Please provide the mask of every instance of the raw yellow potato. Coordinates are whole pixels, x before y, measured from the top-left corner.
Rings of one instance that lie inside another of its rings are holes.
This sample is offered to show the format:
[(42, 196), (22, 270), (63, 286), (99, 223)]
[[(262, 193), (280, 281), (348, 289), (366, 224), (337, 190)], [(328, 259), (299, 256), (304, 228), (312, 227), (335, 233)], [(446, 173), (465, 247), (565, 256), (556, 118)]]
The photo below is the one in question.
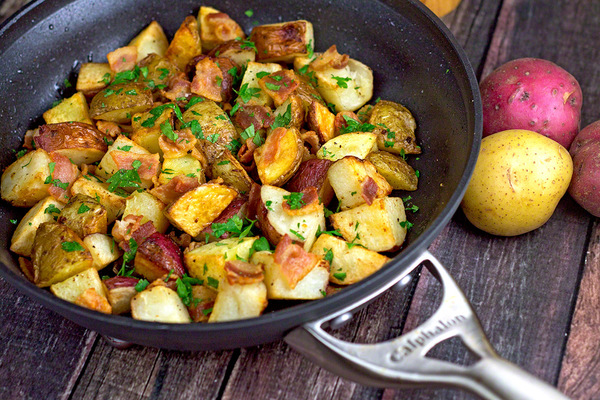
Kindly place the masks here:
[(214, 221), (229, 204), (238, 194), (236, 190), (219, 183), (209, 182), (185, 193), (169, 206), (164, 213), (174, 226), (190, 235), (190, 236), (195, 237), (205, 228)]
[(187, 66), (194, 57), (201, 54), (202, 50), (200, 34), (198, 24), (196, 18), (193, 16), (187, 16), (184, 20), (174, 36), (170, 44), (165, 53), (165, 57), (181, 70), (185, 71)]
[(184, 253), (184, 263), (189, 272), (190, 276), (204, 281), (204, 285), (219, 290), (226, 279), (225, 263), (227, 260), (248, 259), (249, 252), (253, 244), (259, 237), (247, 237), (242, 239), (236, 238), (230, 238), (196, 247)]
[(112, 237), (101, 233), (95, 233), (86, 236), (83, 240), (84, 244), (86, 245), (92, 256), (93, 260), (93, 267), (97, 270), (101, 270), (119, 258), (122, 252)]
[(83, 93), (78, 91), (74, 95), (67, 99), (62, 100), (58, 105), (43, 113), (43, 117), (46, 123), (48, 124), (73, 121), (86, 123), (92, 125), (89, 112), (87, 101)]
[(0, 185), (0, 191), (2, 199), (8, 201), (14, 206), (27, 207), (31, 207), (47, 196), (50, 184), (46, 183), (46, 178), (50, 176), (50, 172), (49, 165), (52, 161), (47, 152), (42, 149), (37, 150), (26, 154), (7, 167), (2, 175)]
[(322, 159), (327, 159), (332, 161), (336, 161), (346, 156), (351, 155), (361, 159), (365, 159), (369, 153), (377, 150), (376, 135), (372, 133), (348, 133), (333, 138), (328, 141), (321, 147), (317, 153), (317, 158)]
[(573, 168), (572, 160), (567, 150), (556, 142), (540, 134), (526, 130), (508, 130), (496, 133), (483, 139), (477, 164), (461, 205), (464, 212), (471, 223), (483, 231), (500, 236), (516, 236), (533, 230), (543, 225), (552, 215), (559, 201), (567, 190), (572, 176)]
[[(143, 112), (151, 108), (153, 104), (153, 100), (151, 91), (147, 89), (145, 85), (141, 83), (124, 83), (113, 85), (101, 91), (93, 97), (90, 103), (90, 108), (89, 113), (92, 118), (122, 124), (130, 123), (132, 114)], [(48, 124), (50, 122), (45, 118)], [(65, 121), (56, 121), (60, 123)]]
[(128, 215), (135, 215), (142, 216), (141, 225), (151, 220), (156, 230), (161, 233), (165, 233), (170, 224), (163, 212), (166, 204), (163, 203), (146, 190), (141, 192), (135, 191), (131, 196), (127, 198), (123, 214), (124, 218)]
[(281, 270), (281, 266), (275, 262), (273, 253), (266, 251), (261, 251), (253, 254), (251, 262), (255, 264), (262, 264), (264, 268), (264, 283), (267, 289), (267, 295), (268, 299), (307, 300), (319, 299), (323, 297), (329, 281), (329, 271), (327, 267), (327, 263), (321, 263), (317, 265), (300, 280), (292, 290), (287, 279)]
[(162, 28), (158, 22), (152, 21), (147, 27), (138, 34), (128, 45), (137, 47), (137, 63), (151, 53), (154, 53), (160, 56), (164, 56), (169, 45), (167, 38)]
[(60, 282), (76, 274), (93, 266), (93, 258), (83, 242), (72, 230), (61, 224), (53, 222), (47, 222), (40, 225), (36, 233), (32, 250), (32, 260), (34, 271), (34, 283), (39, 287), (46, 287), (58, 282)]
[(192, 321), (186, 307), (176, 292), (164, 286), (155, 286), (138, 293), (131, 301), (131, 314), (134, 319), (157, 322), (174, 323), (188, 323)]
[(353, 284), (365, 278), (380, 269), (390, 259), (379, 253), (367, 249), (361, 246), (354, 246), (342, 239), (326, 234), (321, 234), (311, 248), (311, 253), (319, 255), (325, 258), (330, 257), (330, 263), (329, 278), (330, 282), (340, 285), (348, 285)]
[(108, 63), (84, 63), (80, 68), (77, 79), (76, 86), (76, 90), (87, 96), (93, 96), (106, 87), (110, 82), (114, 74)]
[(45, 222), (53, 222), (56, 215), (65, 206), (49, 195), (32, 207), (22, 219), (16, 229), (12, 237), (10, 250), (18, 254), (29, 257), (33, 246), (33, 242), (39, 225)]
[(70, 302), (74, 302), (84, 291), (91, 288), (95, 289), (97, 293), (105, 297), (106, 297), (106, 289), (96, 269), (94, 268), (89, 268), (63, 281), (54, 284), (50, 286), (50, 291), (58, 297)]
[(89, 175), (82, 175), (73, 184), (71, 188), (72, 195), (80, 194), (85, 194), (96, 199), (107, 211), (107, 222), (109, 225), (116, 220), (117, 217), (122, 214), (125, 207), (125, 198), (118, 195), (108, 190), (108, 185), (95, 176)]
[(222, 322), (249, 318), (258, 317), (267, 306), (267, 291), (264, 283), (260, 282), (249, 284), (238, 284), (230, 285), (226, 279), (223, 283), (222, 288), (218, 293), (208, 322)]
[(262, 146), (255, 150), (254, 157), (259, 177), (263, 185), (268, 185), (281, 186), (290, 179), (299, 168), (304, 152), (304, 148), (300, 133), (297, 128), (289, 128), (279, 127), (272, 132), (267, 138)]

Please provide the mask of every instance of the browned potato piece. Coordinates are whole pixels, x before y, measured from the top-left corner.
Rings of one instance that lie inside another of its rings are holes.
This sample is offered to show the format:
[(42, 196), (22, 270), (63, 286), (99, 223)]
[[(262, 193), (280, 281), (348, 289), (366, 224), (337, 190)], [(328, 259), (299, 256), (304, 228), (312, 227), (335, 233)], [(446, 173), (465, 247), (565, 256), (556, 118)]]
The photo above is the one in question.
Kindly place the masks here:
[(403, 159), (385, 151), (378, 151), (367, 154), (367, 160), (371, 162), (376, 168), (378, 173), (382, 175), (392, 187), (392, 189), (413, 191), (417, 189), (418, 182), (418, 178), (413, 168)]
[(87, 101), (83, 93), (77, 91), (74, 95), (67, 99), (63, 99), (59, 104), (44, 112), (43, 117), (46, 123), (48, 124), (64, 122), (81, 122), (89, 124), (92, 124), (90, 117)]
[(153, 103), (152, 94), (150, 90), (146, 90), (146, 86), (140, 83), (126, 83), (113, 85), (107, 88), (95, 95), (90, 104), (90, 116), (95, 119), (99, 119), (122, 124), (130, 122), (133, 114), (145, 111), (152, 107)]
[(221, 213), (238, 194), (235, 190), (225, 185), (213, 182), (209, 182), (185, 193), (178, 199), (168, 207), (165, 213), (167, 217), (173, 225), (182, 230), (194, 238)]
[(39, 287), (46, 287), (66, 279), (93, 266), (93, 258), (83, 242), (73, 231), (64, 225), (53, 222), (47, 222), (40, 225), (35, 237), (32, 252), (32, 260), (34, 271), (34, 283)]
[(85, 63), (81, 65), (77, 79), (76, 90), (83, 93), (86, 96), (93, 96), (106, 87), (110, 82), (114, 74), (108, 63)]
[(414, 118), (408, 109), (398, 103), (382, 100), (377, 103), (371, 111), (371, 115), (368, 122), (376, 127), (375, 132), (377, 135), (377, 143), (379, 150), (386, 151), (397, 154), (403, 152), (407, 154), (418, 154), (422, 152), (417, 144), (415, 135), (416, 123)]
[(237, 22), (232, 19), (225, 13), (211, 7), (202, 6), (199, 11), (198, 19), (200, 23), (200, 31), (202, 48), (205, 52), (213, 49), (220, 44), (239, 38), (245, 38), (244, 32)]
[(194, 16), (187, 16), (184, 20), (174, 36), (165, 54), (166, 58), (183, 71), (192, 59), (196, 56), (202, 53), (201, 42), (197, 21)]
[(188, 122), (192, 120), (197, 120), (201, 126), (204, 137), (209, 141), (223, 148), (227, 145), (234, 139), (238, 139), (239, 135), (225, 111), (212, 100), (205, 99), (189, 107), (183, 114), (183, 118), (184, 122)]
[(318, 135), (320, 143), (323, 144), (334, 137), (334, 126), (335, 116), (328, 108), (317, 101), (313, 101), (308, 108), (307, 120), (309, 129), (314, 131)]
[(70, 199), (68, 204), (62, 210), (58, 221), (73, 230), (78, 236), (82, 238), (88, 235), (96, 233), (107, 234), (107, 213), (105, 208), (95, 199), (89, 196), (82, 194), (77, 194)]
[(299, 168), (295, 175), (286, 184), (285, 189), (291, 192), (301, 192), (310, 186), (316, 187), (321, 202), (326, 206), (329, 204), (333, 197), (334, 193), (327, 174), (329, 167), (333, 164), (330, 160), (320, 159), (311, 159), (301, 163)]
[(107, 190), (109, 185), (95, 176), (86, 175), (84, 176), (80, 176), (73, 184), (71, 188), (72, 195), (75, 195), (79, 193), (87, 195), (94, 198), (100, 202), (107, 211), (107, 223), (110, 224), (115, 221), (118, 216), (121, 215), (125, 207), (125, 198)]
[[(155, 154), (158, 153), (162, 158), (162, 151), (158, 143), (158, 139), (162, 134), (160, 125), (167, 121), (172, 125), (174, 117), (174, 110), (168, 107), (163, 109), (162, 113), (153, 121), (155, 122), (151, 124), (145, 121), (151, 120), (155, 118), (151, 113), (152, 109), (145, 112), (133, 115), (132, 122), (132, 126), (133, 132), (130, 139), (150, 152)], [(150, 126), (143, 126), (145, 125), (152, 125)]]
[(91, 125), (85, 123), (75, 122), (62, 122), (64, 123), (50, 124), (41, 126), (37, 135), (34, 135), (34, 141), (37, 148), (43, 149), (49, 153), (54, 151), (68, 158), (76, 165), (89, 164), (100, 160), (108, 149), (105, 136)]
[(246, 171), (235, 157), (228, 150), (224, 150), (215, 160), (211, 165), (209, 170), (212, 178), (215, 179), (219, 177), (223, 179), (224, 183), (236, 189), (241, 193), (249, 194), (253, 181)]
[(180, 69), (172, 62), (168, 59), (152, 53), (139, 62), (139, 67), (148, 67), (148, 74), (145, 80), (153, 82), (155, 86), (162, 85), (168, 85), (171, 79), (180, 72)]
[(239, 284), (230, 285), (226, 279), (218, 293), (211, 313), (209, 319), (208, 323), (221, 322), (258, 317), (267, 306), (267, 292), (265, 284), (261, 282), (243, 285)]
[(36, 151), (30, 152), (18, 159), (5, 169), (0, 180), (0, 191), (2, 199), (10, 202), (13, 206), (26, 207), (32, 207), (39, 201), (48, 196), (49, 183), (45, 183), (47, 178), (50, 174), (49, 164), (53, 161), (44, 149), (37, 149)]
[(153, 53), (162, 56), (165, 54), (169, 44), (165, 34), (160, 24), (153, 20), (149, 25), (138, 34), (129, 44), (131, 46), (135, 46), (137, 49), (137, 63), (148, 55)]
[(29, 257), (30, 256), (36, 232), (40, 224), (47, 222), (53, 222), (56, 215), (65, 206), (51, 196), (49, 196), (39, 202), (26, 213), (19, 223), (12, 237), (11, 242), (10, 250), (18, 254)]
[(306, 112), (304, 107), (302, 101), (299, 96), (293, 94), (274, 111), (275, 115), (282, 115), (286, 113), (289, 107), (291, 119), (288, 127), (292, 127), (300, 130), (300, 129), (304, 123), (305, 117)]
[[(243, 42), (240, 40), (230, 40), (219, 45), (210, 51), (209, 56), (216, 57), (223, 57), (228, 58), (236, 63), (237, 65), (242, 66), (255, 61), (256, 54), (253, 48), (249, 46), (242, 46)], [(241, 71), (237, 71), (238, 75)]]
[(305, 20), (297, 20), (288, 22), (257, 26), (253, 28), (249, 39), (255, 43), (257, 51), (257, 61), (266, 62), (275, 62), (279, 61), (288, 62), (292, 62), (296, 56), (307, 56), (309, 46), (314, 46), (313, 27), (311, 23)]
[(303, 141), (298, 130), (294, 128), (288, 129), (283, 127), (279, 127), (270, 134), (263, 145), (254, 151), (254, 157), (261, 182), (265, 185), (281, 186), (289, 180), (299, 168), (304, 151)]
[(190, 306), (188, 306), (188, 310), (193, 321), (196, 322), (208, 322), (210, 312), (213, 307), (215, 299), (217, 295), (217, 291), (202, 285), (192, 285), (192, 300)]

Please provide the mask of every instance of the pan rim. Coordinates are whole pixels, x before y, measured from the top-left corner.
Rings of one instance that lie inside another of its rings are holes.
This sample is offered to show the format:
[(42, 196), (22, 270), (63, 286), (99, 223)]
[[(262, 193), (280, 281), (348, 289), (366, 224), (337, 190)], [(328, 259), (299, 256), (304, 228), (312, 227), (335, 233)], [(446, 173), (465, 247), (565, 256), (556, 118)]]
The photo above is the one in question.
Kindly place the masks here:
[[(353, 302), (358, 297), (363, 297), (375, 292), (403, 274), (421, 255), (446, 226), (458, 208), (474, 169), (480, 146), (482, 127), (482, 108), (477, 78), (464, 51), (447, 27), (425, 6), (419, 0), (407, 0), (427, 24), (433, 25), (442, 36), (459, 62), (456, 67), (467, 76), (469, 92), (462, 93), (469, 122), (468, 131), (473, 134), (470, 152), (463, 174), (448, 202), (439, 214), (421, 234), (405, 249), (390, 261), (388, 265), (364, 280), (320, 301), (312, 301), (250, 319), (210, 324), (172, 324), (134, 320), (129, 317), (103, 314), (74, 305), (59, 298), (25, 280), (2, 263), (0, 267), (0, 275), (21, 292), (53, 311), (71, 320), (77, 319), (77, 324), (104, 333), (97, 326), (109, 326), (111, 332), (122, 331), (125, 335), (112, 335), (118, 337), (127, 337), (128, 331), (167, 331), (171, 334), (180, 334), (204, 332), (208, 334), (221, 333), (225, 335), (268, 327), (273, 322), (292, 328), (343, 309)], [(28, 30), (28, 23), (17, 27), (17, 22), (36, 13), (40, 13), (47, 17), (76, 0), (64, 0), (54, 1), (36, 0), (23, 7), (0, 25), (0, 37), (17, 34), (23, 30)], [(397, 7), (392, 0), (377, 0), (397, 12)], [(9, 40), (0, 41), (0, 54), (11, 45)], [(241, 346), (233, 344), (231, 346), (218, 348), (236, 348)], [(164, 348), (170, 348), (166, 342)], [(30, 23), (35, 26), (35, 20)], [(259, 341), (253, 344), (265, 343)]]

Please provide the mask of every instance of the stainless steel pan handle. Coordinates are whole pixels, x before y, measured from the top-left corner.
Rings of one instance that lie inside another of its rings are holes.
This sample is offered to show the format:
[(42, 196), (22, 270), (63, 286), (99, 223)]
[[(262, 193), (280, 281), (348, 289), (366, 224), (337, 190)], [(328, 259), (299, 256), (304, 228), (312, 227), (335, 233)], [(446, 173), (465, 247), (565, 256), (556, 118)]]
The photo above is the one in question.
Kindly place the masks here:
[[(568, 399), (553, 387), (498, 356), (488, 341), (470, 304), (457, 284), (437, 259), (426, 251), (409, 272), (423, 263), (441, 284), (444, 290), (441, 306), (428, 320), (414, 330), (392, 340), (375, 344), (353, 344), (338, 339), (323, 330), (324, 325), (363, 305), (367, 300), (362, 300), (334, 314), (299, 327), (289, 333), (285, 339), (292, 347), (317, 364), (341, 376), (368, 386), (398, 388), (420, 387), (433, 385), (458, 387), (474, 393), (486, 399), (494, 400), (539, 399), (549, 400)], [(452, 337), (460, 337), (467, 348), (480, 359), (467, 367), (444, 361), (426, 357), (427, 352), (438, 344)]]

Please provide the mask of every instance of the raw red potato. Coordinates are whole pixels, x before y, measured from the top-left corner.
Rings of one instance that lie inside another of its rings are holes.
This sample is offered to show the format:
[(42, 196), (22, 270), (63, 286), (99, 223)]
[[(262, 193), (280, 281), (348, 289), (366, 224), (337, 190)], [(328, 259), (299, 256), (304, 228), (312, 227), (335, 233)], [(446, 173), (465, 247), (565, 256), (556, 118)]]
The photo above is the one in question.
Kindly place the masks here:
[(587, 126), (577, 135), (570, 148), (570, 153), (573, 158), (573, 176), (568, 191), (575, 201), (594, 216), (600, 216), (600, 120)]
[(549, 61), (535, 58), (523, 58), (508, 62), (494, 71), (480, 83), (483, 109), (483, 136), (510, 129), (524, 129), (537, 132), (554, 140), (568, 149), (579, 130), (582, 102), (582, 92), (578, 82), (572, 75), (557, 65)]

